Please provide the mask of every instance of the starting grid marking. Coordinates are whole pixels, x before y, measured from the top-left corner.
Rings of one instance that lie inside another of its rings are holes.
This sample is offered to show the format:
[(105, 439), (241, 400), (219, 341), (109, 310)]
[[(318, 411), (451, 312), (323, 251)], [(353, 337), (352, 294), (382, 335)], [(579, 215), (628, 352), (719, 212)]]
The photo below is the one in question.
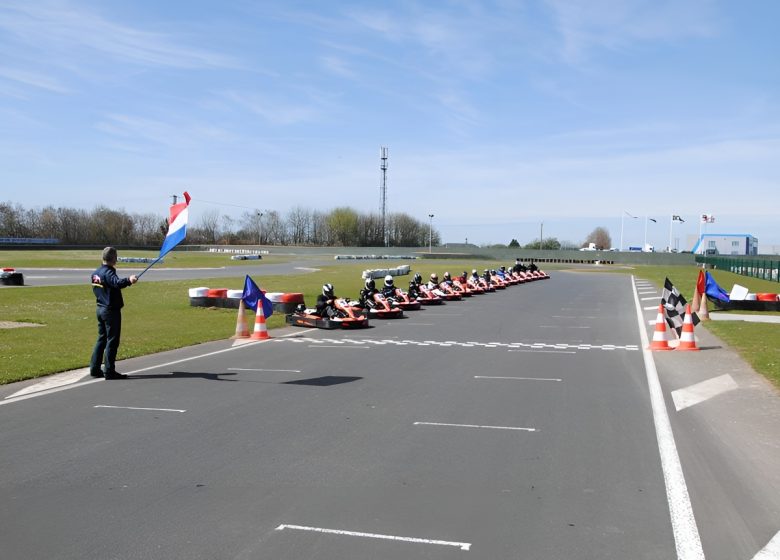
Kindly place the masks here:
[(454, 347), (469, 348), (473, 347), (490, 348), (504, 348), (510, 350), (524, 349), (537, 350), (594, 350), (613, 351), (617, 350), (632, 351), (639, 351), (638, 345), (586, 344), (544, 343), (525, 343), (477, 342), (441, 341), (427, 340), (423, 341), (382, 339), (359, 339), (345, 338), (341, 339), (327, 338), (316, 338), (299, 337), (295, 338), (272, 339), (274, 343), (289, 342), (299, 344), (304, 343), (312, 346), (323, 345), (336, 345), (342, 347), (368, 347), (368, 345), (381, 346), (387, 345), (392, 346), (415, 346)]

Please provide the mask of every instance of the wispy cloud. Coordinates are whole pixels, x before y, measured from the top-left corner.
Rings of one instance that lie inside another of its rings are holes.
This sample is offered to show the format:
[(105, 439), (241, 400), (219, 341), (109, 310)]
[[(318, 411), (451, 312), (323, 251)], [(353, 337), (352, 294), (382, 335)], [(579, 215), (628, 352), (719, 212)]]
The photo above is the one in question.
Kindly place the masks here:
[(221, 94), (228, 100), (246, 109), (270, 123), (278, 125), (290, 125), (315, 120), (318, 116), (319, 112), (314, 104), (298, 104), (266, 95), (233, 91), (228, 91)]
[(0, 6), (0, 29), (17, 45), (23, 45), (34, 52), (43, 52), (49, 57), (70, 56), (76, 51), (90, 51), (94, 54), (139, 65), (187, 68), (222, 67), (236, 64), (230, 58), (204, 49), (185, 45), (183, 41), (168, 33), (148, 31), (117, 23), (81, 7), (64, 3), (30, 2), (19, 2), (9, 1)]
[(545, 0), (553, 12), (558, 31), (562, 38), (561, 56), (569, 63), (578, 63), (587, 59), (593, 49), (620, 50), (638, 42), (655, 41), (669, 41), (692, 37), (704, 37), (713, 35), (717, 29), (714, 6), (712, 0), (624, 0), (620, 2), (609, 0)]
[(211, 125), (188, 121), (174, 122), (126, 114), (108, 114), (95, 125), (95, 129), (113, 136), (118, 142), (113, 145), (129, 151), (143, 151), (161, 146), (172, 148), (189, 148), (196, 145), (217, 142), (234, 141), (235, 137), (227, 131)]
[(0, 78), (30, 86), (58, 93), (68, 93), (69, 89), (64, 86), (55, 78), (39, 74), (35, 72), (0, 67)]

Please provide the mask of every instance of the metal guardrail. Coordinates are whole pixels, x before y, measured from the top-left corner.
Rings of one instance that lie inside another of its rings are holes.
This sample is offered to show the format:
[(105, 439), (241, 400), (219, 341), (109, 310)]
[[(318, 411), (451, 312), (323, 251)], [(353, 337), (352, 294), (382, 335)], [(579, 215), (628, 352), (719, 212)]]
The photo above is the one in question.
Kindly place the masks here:
[(770, 281), (780, 282), (780, 258), (756, 257), (706, 256), (696, 255), (696, 262), (715, 269), (724, 270), (740, 275), (757, 278)]

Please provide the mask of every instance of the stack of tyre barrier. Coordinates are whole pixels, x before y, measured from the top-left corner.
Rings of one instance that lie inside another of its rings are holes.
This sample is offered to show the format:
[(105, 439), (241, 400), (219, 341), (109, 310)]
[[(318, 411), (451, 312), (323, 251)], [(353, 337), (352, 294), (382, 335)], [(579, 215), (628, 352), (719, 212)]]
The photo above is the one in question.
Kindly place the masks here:
[(397, 268), (381, 269), (374, 269), (364, 270), (362, 273), (362, 278), (366, 279), (371, 278), (383, 278), (388, 275), (397, 276), (408, 275), (410, 272), (410, 265), (403, 265)]
[[(200, 287), (189, 289), (190, 306), (234, 309), (238, 309), (241, 298), (243, 294), (243, 290), (232, 290), (225, 288), (215, 288)], [(300, 304), (304, 303), (303, 293), (268, 292), (264, 295), (272, 302), (274, 311), (285, 314), (290, 313)]]
[(3, 268), (0, 274), (0, 284), (4, 285), (13, 286), (24, 286), (24, 281), (23, 274), (17, 271), (13, 268)]

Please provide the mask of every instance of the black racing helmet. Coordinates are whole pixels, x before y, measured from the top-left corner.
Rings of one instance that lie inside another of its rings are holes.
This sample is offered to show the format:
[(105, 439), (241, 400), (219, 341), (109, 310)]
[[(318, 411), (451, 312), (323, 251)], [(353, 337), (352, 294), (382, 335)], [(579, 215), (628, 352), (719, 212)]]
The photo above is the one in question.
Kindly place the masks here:
[(327, 283), (322, 286), (322, 294), (327, 297), (329, 298), (333, 298), (334, 296), (334, 288), (332, 284), (328, 283)]
[(394, 280), (392, 275), (386, 275), (384, 279), (384, 283), (385, 287), (393, 287), (394, 285)]
[(371, 290), (375, 289), (375, 282), (373, 278), (368, 278), (365, 282), (365, 288)]
[(422, 278), (420, 273), (416, 273), (413, 278), (413, 281), (418, 284), (422, 282)]

